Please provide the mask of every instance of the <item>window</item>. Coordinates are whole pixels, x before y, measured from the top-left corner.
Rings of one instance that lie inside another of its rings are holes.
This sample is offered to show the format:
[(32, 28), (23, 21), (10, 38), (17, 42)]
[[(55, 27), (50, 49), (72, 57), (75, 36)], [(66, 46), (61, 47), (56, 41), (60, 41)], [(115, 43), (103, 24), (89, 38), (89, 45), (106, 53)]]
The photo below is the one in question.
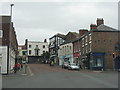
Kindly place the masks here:
[(91, 41), (88, 43), (91, 44), (93, 42)]
[(86, 54), (88, 50), (88, 46), (86, 46)]
[(42, 52), (45, 53), (45, 51)]
[(70, 45), (70, 49), (71, 51), (71, 47)]
[(33, 46), (29, 45), (29, 49), (30, 48)]
[(0, 38), (4, 37), (3, 36), (3, 32), (4, 31), (0, 30)]
[(83, 55), (84, 53), (84, 47), (83, 49)]
[(91, 53), (92, 44), (90, 44), (90, 50), (89, 50)]
[(43, 48), (45, 48), (45, 45), (43, 45)]
[(91, 41), (92, 40), (91, 33), (89, 35), (89, 40)]
[(85, 38), (86, 40), (86, 44), (88, 40), (87, 41), (87, 36)]
[(29, 54), (31, 54), (31, 50), (29, 50)]
[(84, 38), (82, 38), (82, 47), (84, 47)]

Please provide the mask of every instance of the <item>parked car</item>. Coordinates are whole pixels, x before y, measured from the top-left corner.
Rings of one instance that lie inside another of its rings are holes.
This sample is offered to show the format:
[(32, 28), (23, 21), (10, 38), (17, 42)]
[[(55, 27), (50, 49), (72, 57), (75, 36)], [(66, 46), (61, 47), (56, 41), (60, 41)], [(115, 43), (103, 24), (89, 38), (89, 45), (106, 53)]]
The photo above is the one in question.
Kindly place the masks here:
[(79, 65), (76, 65), (76, 63), (72, 63), (68, 65), (68, 69), (71, 70), (80, 70), (80, 69)]
[(68, 68), (68, 64), (70, 63), (67, 62), (63, 62), (62, 67), (63, 68)]

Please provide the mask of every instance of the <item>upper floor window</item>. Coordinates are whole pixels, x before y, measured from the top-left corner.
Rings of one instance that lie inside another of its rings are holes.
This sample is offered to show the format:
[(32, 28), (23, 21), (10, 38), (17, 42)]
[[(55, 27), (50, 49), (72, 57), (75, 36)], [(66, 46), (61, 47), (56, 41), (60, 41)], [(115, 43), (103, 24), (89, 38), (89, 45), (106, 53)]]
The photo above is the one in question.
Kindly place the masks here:
[(4, 31), (0, 30), (0, 38), (4, 37), (3, 36), (3, 32)]
[(88, 40), (87, 41), (87, 36), (85, 36), (86, 44)]
[(71, 51), (71, 47), (70, 45), (70, 49)]
[(92, 39), (91, 32), (89, 35), (89, 39), (91, 42)]
[(29, 49), (30, 48), (33, 46), (29, 45)]
[(84, 47), (84, 38), (82, 38), (82, 47)]
[(43, 48), (45, 48), (45, 45), (43, 45)]
[(29, 50), (29, 54), (31, 54), (31, 50)]

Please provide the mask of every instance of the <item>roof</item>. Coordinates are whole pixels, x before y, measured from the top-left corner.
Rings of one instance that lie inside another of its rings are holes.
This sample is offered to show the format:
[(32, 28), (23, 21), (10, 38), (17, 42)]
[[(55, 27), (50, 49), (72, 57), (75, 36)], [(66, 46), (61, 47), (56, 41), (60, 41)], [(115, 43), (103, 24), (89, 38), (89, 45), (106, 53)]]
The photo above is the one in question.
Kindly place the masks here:
[(66, 36), (63, 34), (58, 33), (57, 36), (63, 38)]
[(63, 34), (58, 33), (56, 34), (50, 38), (48, 39), (51, 39), (56, 36), (61, 37), (63, 40), (65, 37), (65, 35)]
[(102, 24), (98, 26), (97, 29), (99, 31), (118, 31), (118, 30), (108, 26), (103, 24)]
[(0, 23), (10, 23), (11, 21), (11, 17), (9, 16), (4, 16), (6, 15), (2, 16), (0, 14)]
[(79, 37), (79, 34), (75, 32), (69, 32), (71, 33), (77, 37)]

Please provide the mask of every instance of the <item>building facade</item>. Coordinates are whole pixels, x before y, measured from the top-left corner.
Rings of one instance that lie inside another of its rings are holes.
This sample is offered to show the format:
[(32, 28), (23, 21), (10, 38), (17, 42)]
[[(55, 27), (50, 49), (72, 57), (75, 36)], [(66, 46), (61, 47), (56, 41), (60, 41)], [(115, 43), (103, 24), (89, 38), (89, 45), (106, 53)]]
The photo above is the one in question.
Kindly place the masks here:
[(59, 65), (62, 65), (64, 61), (65, 62), (68, 62), (73, 63), (73, 45), (70, 41), (70, 43), (67, 43), (60, 46), (58, 52), (59, 61)]
[(118, 36), (120, 35), (119, 31), (108, 26), (104, 25), (103, 19), (97, 19), (97, 25), (94, 24), (90, 25), (91, 30), (82, 35), (81, 37), (73, 42), (73, 46), (74, 48), (73, 52), (77, 52), (79, 54), (74, 56), (80, 57), (79, 58), (79, 61), (82, 62), (84, 62), (86, 68), (91, 69), (113, 69), (115, 65), (114, 62), (113, 54), (115, 51), (115, 46), (116, 44), (119, 40)]
[(54, 35), (53, 37), (49, 38), (49, 48), (50, 56), (50, 60), (53, 60), (57, 66), (59, 64), (59, 60), (58, 55), (59, 46), (65, 42), (65, 38), (64, 40), (65, 35), (61, 34), (57, 33), (59, 34)]
[[(1, 37), (0, 47), (1, 51), (2, 51), (0, 55), (2, 63), (1, 68), (2, 66), (1, 73), (3, 74), (7, 74), (12, 73), (12, 70), (16, 61), (15, 61), (18, 51), (17, 46), (18, 48), (18, 44), (16, 34), (15, 29), (13, 25), (13, 22), (11, 22), (11, 17), (9, 16), (0, 16), (0, 21), (1, 19), (0, 24), (0, 39)], [(4, 57), (4, 62), (3, 60)]]
[(42, 62), (41, 59), (42, 61), (41, 56), (42, 54), (48, 52), (49, 51), (48, 48), (48, 42), (44, 41), (45, 42), (32, 41), (28, 41), (27, 39), (27, 50), (28, 54), (27, 52), (28, 58), (28, 63), (33, 63), (37, 62), (35, 63), (40, 62)]

